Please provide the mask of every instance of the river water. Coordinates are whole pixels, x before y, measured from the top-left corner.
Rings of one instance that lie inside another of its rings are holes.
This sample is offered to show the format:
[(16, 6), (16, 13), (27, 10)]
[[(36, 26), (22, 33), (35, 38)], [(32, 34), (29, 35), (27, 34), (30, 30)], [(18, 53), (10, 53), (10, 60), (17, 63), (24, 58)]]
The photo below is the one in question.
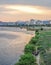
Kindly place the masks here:
[(34, 34), (34, 32), (32, 31), (27, 31), (26, 29), (22, 29), (14, 27), (0, 27), (0, 65), (14, 65), (18, 60), (21, 54), (22, 56), (24, 49), (25, 46), (29, 41)]

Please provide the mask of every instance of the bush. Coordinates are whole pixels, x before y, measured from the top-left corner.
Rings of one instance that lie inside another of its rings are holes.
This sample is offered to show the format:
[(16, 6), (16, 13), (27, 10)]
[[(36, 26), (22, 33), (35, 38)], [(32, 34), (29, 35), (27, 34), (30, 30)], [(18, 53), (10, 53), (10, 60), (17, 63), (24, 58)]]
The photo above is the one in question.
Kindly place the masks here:
[(39, 30), (36, 30), (35, 33), (37, 36), (39, 34)]
[(38, 40), (35, 36), (35, 38), (33, 37), (29, 43), (34, 44), (36, 44)]
[(27, 44), (25, 47), (24, 52), (27, 53), (33, 53), (35, 50), (35, 48), (33, 44)]
[(43, 30), (43, 28), (39, 29), (42, 30)]
[(38, 30), (38, 29), (36, 29), (35, 31), (37, 34)]
[(38, 65), (36, 64), (36, 60), (35, 57), (31, 54), (30, 53), (22, 55), (18, 63), (14, 64), (17, 65)]
[(34, 37), (37, 39), (39, 39), (40, 35), (41, 34), (37, 35)]

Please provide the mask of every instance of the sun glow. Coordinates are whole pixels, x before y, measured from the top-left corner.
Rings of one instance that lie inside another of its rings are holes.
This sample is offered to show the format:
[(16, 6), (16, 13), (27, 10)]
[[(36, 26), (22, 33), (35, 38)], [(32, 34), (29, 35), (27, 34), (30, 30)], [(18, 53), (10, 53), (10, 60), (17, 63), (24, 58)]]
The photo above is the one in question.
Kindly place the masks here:
[(42, 14), (43, 11), (37, 8), (30, 6), (25, 6), (19, 5), (15, 6), (8, 6), (4, 8), (11, 9), (23, 12), (27, 13), (36, 14)]
[(49, 8), (44, 7), (40, 6), (26, 5), (9, 5), (5, 4), (7, 5), (0, 5), (0, 20), (5, 21), (11, 21), (24, 20), (24, 21), (27, 20), (35, 18), (34, 19), (44, 20), (45, 18), (45, 20), (48, 19), (49, 20), (50, 19), (51, 21), (51, 9)]

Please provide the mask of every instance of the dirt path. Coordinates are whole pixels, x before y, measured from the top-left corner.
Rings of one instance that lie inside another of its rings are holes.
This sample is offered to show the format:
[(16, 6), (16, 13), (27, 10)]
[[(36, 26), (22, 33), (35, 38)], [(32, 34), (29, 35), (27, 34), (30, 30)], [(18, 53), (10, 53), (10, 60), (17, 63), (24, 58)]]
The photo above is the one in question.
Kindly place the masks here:
[(38, 61), (36, 61), (38, 65), (40, 65), (40, 55), (39, 53), (36, 57), (36, 60)]

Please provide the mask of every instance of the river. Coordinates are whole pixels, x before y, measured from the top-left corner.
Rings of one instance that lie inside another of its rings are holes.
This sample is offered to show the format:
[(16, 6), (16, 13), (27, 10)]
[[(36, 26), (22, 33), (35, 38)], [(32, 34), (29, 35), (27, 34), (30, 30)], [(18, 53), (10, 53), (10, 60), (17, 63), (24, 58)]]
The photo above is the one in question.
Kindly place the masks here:
[(34, 31), (27, 31), (26, 29), (22, 29), (14, 27), (0, 27), (0, 65), (14, 65), (18, 60), (21, 54), (22, 56), (24, 49), (24, 48), (27, 43), (28, 43), (32, 36), (34, 36)]

